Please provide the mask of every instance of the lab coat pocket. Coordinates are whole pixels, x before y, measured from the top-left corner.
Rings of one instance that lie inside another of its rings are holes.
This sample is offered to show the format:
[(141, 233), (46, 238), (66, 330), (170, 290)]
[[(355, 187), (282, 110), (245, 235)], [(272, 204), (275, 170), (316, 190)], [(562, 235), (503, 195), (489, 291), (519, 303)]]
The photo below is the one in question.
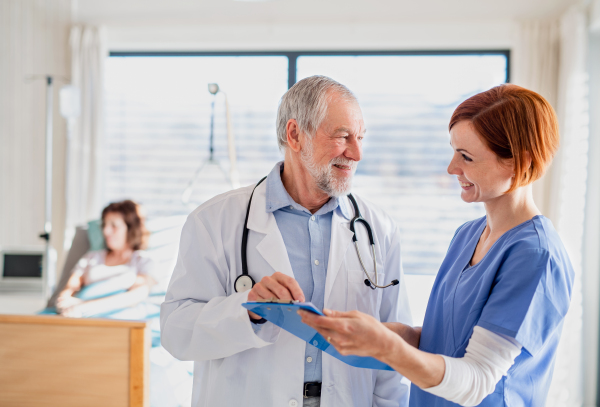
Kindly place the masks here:
[[(374, 290), (366, 285), (364, 281), (366, 277), (363, 270), (348, 270), (348, 287), (347, 310), (357, 310), (373, 316), (379, 319), (379, 309), (381, 302), (382, 289), (376, 289)], [(385, 279), (384, 273), (378, 272), (378, 282), (380, 286)], [(369, 276), (374, 283), (375, 281), (375, 273), (369, 273)]]

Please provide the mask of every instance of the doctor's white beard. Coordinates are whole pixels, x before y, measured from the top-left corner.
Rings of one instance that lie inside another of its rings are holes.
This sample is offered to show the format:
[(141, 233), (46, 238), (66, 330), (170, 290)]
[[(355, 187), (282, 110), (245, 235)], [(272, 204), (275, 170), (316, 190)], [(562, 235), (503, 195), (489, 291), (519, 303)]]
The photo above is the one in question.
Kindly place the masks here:
[[(301, 160), (307, 170), (311, 175), (319, 188), (330, 196), (336, 198), (347, 194), (351, 191), (353, 176), (357, 167), (357, 162), (352, 160), (348, 160), (341, 157), (336, 157), (327, 164), (320, 166), (314, 161), (314, 147), (311, 139), (307, 137), (306, 147), (301, 150)], [(349, 177), (335, 177), (332, 166), (336, 164), (345, 165), (351, 168), (352, 175)]]

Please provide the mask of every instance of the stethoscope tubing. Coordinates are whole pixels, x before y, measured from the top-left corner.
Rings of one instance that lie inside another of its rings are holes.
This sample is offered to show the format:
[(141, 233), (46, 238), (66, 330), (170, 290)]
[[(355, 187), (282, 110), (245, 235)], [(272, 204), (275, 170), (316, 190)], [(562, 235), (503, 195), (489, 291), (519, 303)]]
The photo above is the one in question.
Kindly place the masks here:
[[(347, 196), (351, 202), (353, 207), (355, 216), (350, 222), (350, 229), (353, 233), (352, 239), (356, 249), (360, 264), (367, 279), (364, 281), (367, 286), (374, 290), (377, 288), (385, 288), (399, 284), (398, 280), (394, 280), (390, 283), (386, 285), (378, 285), (378, 277), (374, 237), (370, 225), (362, 216), (354, 196), (350, 192)], [(355, 228), (356, 222), (363, 224), (367, 232), (372, 251), (374, 269), (375, 281), (374, 283), (370, 277), (364, 264), (358, 244), (357, 234)], [(247, 244), (249, 231), (248, 226), (249, 212), (250, 212), (253, 195), (256, 189), (267, 177), (263, 177), (255, 186), (252, 192), (248, 203), (244, 225), (241, 248), (242, 272), (238, 279), (246, 277), (251, 281), (252, 286), (256, 283), (249, 275), (247, 261)]]

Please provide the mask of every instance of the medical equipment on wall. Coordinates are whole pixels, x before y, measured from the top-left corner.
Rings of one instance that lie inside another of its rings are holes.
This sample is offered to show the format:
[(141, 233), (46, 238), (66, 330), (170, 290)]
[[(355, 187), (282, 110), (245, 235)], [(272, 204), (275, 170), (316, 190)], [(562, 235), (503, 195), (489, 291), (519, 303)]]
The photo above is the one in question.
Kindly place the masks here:
[[(37, 246), (4, 246), (0, 247), (0, 293), (5, 292), (32, 292), (39, 293), (44, 291), (44, 265), (46, 261), (47, 250), (45, 246), (41, 245)], [(49, 259), (54, 261), (57, 259)]]
[[(386, 285), (378, 285), (378, 278), (374, 237), (370, 225), (362, 216), (357, 203), (352, 194), (347, 195), (353, 206), (355, 216), (350, 222), (350, 229), (353, 233), (352, 239), (356, 249), (359, 260), (366, 277), (364, 284), (374, 290), (377, 288), (385, 288), (400, 284), (397, 279)], [(252, 192), (247, 206), (247, 210), (244, 225), (241, 248), (242, 268), (242, 274), (235, 279), (234, 287), (236, 292), (243, 292), (249, 290), (254, 286), (255, 282), (248, 273), (247, 258), (247, 243), (249, 230), (247, 226), (253, 195), (256, 188), (268, 177), (264, 177), (256, 184)], [(375, 283), (371, 278), (368, 273), (364, 264), (359, 247), (355, 226), (357, 222), (362, 223), (367, 231), (369, 238), (369, 242), (372, 249)]]
[[(185, 204), (190, 204), (190, 200), (194, 187), (200, 175), (207, 165), (216, 165), (230, 182), (232, 189), (239, 188), (240, 184), (239, 179), (239, 174), (237, 168), (237, 159), (233, 134), (230, 111), (227, 94), (221, 90), (217, 83), (208, 83), (208, 90), (213, 96), (211, 107), (210, 134), (209, 143), (209, 157), (199, 167), (183, 192), (181, 196), (181, 202)], [(219, 92), (223, 94), (225, 99), (227, 130), (228, 154), (230, 163), (229, 174), (225, 171), (219, 162), (214, 156), (214, 133), (215, 103), (216, 97)]]

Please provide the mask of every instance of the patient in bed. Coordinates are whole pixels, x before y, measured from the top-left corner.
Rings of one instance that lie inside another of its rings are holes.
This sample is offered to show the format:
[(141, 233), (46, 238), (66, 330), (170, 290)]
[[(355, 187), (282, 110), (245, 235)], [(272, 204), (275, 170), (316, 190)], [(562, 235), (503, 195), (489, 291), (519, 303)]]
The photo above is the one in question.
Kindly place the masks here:
[[(58, 314), (69, 317), (81, 317), (101, 315), (116, 310), (134, 306), (148, 297), (151, 285), (155, 283), (151, 276), (154, 263), (144, 252), (147, 242), (148, 234), (144, 225), (144, 220), (138, 205), (132, 201), (127, 200), (120, 202), (112, 203), (102, 211), (102, 228), (106, 249), (87, 253), (74, 268), (65, 288), (61, 291), (56, 300), (56, 310)], [(82, 299), (80, 293), (87, 288), (100, 287), (103, 292), (103, 297), (90, 300)]]

